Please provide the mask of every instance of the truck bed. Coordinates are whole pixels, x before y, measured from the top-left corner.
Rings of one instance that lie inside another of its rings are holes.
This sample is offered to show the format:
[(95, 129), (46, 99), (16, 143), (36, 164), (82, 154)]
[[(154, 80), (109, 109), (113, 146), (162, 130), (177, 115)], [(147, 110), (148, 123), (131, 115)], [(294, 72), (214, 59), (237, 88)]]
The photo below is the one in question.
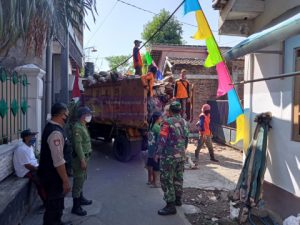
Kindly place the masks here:
[(122, 127), (145, 128), (147, 121), (147, 91), (143, 87), (140, 78), (129, 78), (114, 82), (110, 81), (103, 83), (97, 83), (89, 86), (85, 83), (85, 90), (83, 96), (83, 100), (84, 104), (91, 108), (93, 112), (93, 122), (101, 124), (113, 124)]

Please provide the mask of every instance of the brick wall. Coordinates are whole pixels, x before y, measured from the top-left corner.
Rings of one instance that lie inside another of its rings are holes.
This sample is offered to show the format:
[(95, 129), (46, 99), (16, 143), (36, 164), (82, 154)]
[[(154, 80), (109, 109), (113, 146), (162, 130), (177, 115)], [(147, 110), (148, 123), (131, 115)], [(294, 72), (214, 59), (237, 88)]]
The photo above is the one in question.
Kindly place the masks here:
[(196, 131), (196, 127), (195, 125), (198, 120), (199, 116), (201, 112), (201, 108), (203, 104), (207, 103), (208, 100), (212, 100), (216, 99), (216, 95), (218, 82), (217, 79), (189, 79), (190, 82), (193, 86), (193, 112), (192, 110), (193, 116), (193, 122), (192, 120), (190, 129), (192, 133)]

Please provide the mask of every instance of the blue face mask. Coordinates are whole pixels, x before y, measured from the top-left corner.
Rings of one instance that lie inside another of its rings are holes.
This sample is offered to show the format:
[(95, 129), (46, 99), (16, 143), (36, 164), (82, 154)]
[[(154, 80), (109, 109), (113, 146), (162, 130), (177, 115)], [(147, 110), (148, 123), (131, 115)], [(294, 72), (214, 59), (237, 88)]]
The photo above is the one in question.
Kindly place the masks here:
[(29, 146), (34, 146), (36, 142), (36, 138), (34, 136), (29, 142)]

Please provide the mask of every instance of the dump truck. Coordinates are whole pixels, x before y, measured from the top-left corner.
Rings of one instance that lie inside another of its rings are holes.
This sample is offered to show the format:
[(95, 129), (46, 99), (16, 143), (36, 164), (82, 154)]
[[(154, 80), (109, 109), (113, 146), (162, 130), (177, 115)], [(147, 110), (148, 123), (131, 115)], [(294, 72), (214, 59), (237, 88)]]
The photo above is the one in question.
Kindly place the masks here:
[(84, 83), (85, 90), (83, 94), (82, 103), (87, 106), (90, 107), (93, 112), (93, 117), (92, 121), (89, 125), (90, 134), (93, 139), (103, 139), (104, 141), (111, 142), (114, 138), (113, 147), (113, 151), (116, 158), (121, 161), (127, 161), (140, 152), (143, 147), (144, 140), (147, 127), (147, 90), (142, 86), (140, 78), (133, 78), (114, 81), (109, 81), (88, 85), (88, 81)]

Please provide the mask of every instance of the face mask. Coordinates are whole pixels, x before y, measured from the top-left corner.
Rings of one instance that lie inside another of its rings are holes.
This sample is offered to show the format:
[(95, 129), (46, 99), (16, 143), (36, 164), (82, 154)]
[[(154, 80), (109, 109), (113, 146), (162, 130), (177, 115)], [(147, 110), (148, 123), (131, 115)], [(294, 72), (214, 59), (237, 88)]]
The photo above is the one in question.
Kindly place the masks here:
[(210, 110), (205, 110), (207, 111), (204, 111), (205, 116), (206, 115), (210, 114)]
[(86, 116), (85, 119), (86, 122), (89, 123), (91, 122), (92, 116)]
[(36, 138), (34, 137), (29, 141), (28, 145), (29, 143), (29, 146), (34, 146), (36, 142)]
[(65, 124), (68, 122), (69, 117), (67, 115), (67, 117), (63, 119), (63, 120)]

